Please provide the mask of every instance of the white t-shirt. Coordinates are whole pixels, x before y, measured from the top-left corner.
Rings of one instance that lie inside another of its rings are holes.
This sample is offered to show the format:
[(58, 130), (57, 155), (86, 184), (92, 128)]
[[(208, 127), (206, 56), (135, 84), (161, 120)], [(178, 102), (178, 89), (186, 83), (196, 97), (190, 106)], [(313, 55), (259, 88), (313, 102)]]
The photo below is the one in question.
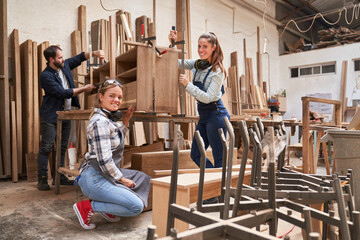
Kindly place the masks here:
[[(64, 89), (68, 89), (70, 88), (69, 85), (68, 81), (64, 72), (60, 69), (59, 70), (59, 75), (62, 81), (62, 86), (63, 84)], [(70, 110), (71, 110), (71, 104), (72, 98), (68, 98), (64, 99), (64, 109), (65, 111)]]

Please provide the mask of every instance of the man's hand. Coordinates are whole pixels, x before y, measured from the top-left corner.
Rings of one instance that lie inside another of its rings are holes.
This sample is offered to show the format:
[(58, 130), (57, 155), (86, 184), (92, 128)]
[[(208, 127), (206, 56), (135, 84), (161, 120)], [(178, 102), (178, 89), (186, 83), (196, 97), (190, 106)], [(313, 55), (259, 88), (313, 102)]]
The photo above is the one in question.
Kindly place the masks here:
[(135, 107), (132, 105), (130, 105), (128, 109), (123, 118), (123, 122), (126, 127), (130, 126), (129, 125), (129, 121), (133, 115), (133, 114), (135, 111)]
[(84, 92), (91, 92), (96, 89), (96, 86), (92, 84), (88, 84), (84, 86)]
[(121, 182), (126, 186), (130, 188), (132, 188), (136, 186), (136, 183), (131, 180), (124, 177), (123, 176), (120, 180), (120, 182)]
[(188, 79), (187, 79), (185, 74), (180, 74), (179, 78), (179, 82), (185, 87), (187, 86), (189, 82)]
[(95, 57), (99, 57), (101, 60), (104, 59), (105, 55), (103, 51), (101, 50), (96, 50), (98, 51), (93, 51), (92, 55)]

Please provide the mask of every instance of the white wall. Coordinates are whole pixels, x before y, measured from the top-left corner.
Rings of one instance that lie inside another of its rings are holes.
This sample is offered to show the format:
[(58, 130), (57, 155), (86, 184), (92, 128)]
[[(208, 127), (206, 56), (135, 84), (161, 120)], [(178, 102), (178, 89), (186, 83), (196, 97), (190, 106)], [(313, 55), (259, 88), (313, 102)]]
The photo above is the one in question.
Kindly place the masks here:
[[(63, 50), (65, 57), (70, 57), (71, 48), (70, 41), (70, 33), (77, 29), (78, 6), (86, 5), (87, 31), (89, 31), (91, 22), (102, 18), (109, 19), (110, 13), (114, 15), (116, 11), (110, 12), (103, 10), (100, 4), (100, 0), (8, 0), (8, 29), (9, 35), (15, 28), (19, 30), (19, 39), (21, 43), (28, 39), (35, 41), (39, 44), (47, 40), (52, 44), (59, 44)], [(256, 27), (260, 25), (261, 43), (262, 49), (265, 36), (262, 17), (253, 13), (239, 5), (235, 0), (199, 0), (190, 2), (191, 15), (192, 58), (197, 58), (197, 37), (206, 30), (215, 32), (219, 38), (224, 54), (224, 64), (227, 69), (230, 64), (230, 52), (238, 51), (239, 69), (240, 73), (244, 75), (243, 50), (243, 37), (247, 42), (247, 57), (253, 58), (253, 70), (256, 83)], [(161, 46), (169, 46), (167, 36), (171, 27), (176, 24), (175, 0), (156, 0), (156, 26), (157, 44)], [(103, 0), (104, 7), (108, 9), (122, 9), (131, 13), (133, 31), (135, 29), (135, 19), (141, 15), (145, 15), (152, 18), (153, 0)], [(270, 57), (271, 79), (278, 79), (278, 33), (274, 24), (267, 23), (266, 28), (267, 36), (270, 41), (267, 47)], [(263, 81), (268, 80), (268, 56), (263, 54)], [(267, 0), (267, 13), (274, 17), (275, 11), (275, 3)], [(235, 7), (235, 31), (242, 33), (233, 34), (233, 11), (230, 7)], [(264, 9), (264, 5), (251, 0), (247, 1), (260, 9)], [(278, 89), (278, 84), (273, 81), (271, 89)]]
[[(302, 107), (301, 97), (307, 94), (320, 93), (332, 93), (332, 99), (339, 100), (340, 96), (342, 61), (348, 60), (346, 90), (346, 97), (348, 97), (348, 106), (352, 105), (352, 99), (360, 99), (360, 92), (358, 89), (354, 94), (353, 91), (356, 84), (356, 79), (360, 77), (360, 72), (355, 72), (353, 59), (359, 59), (360, 53), (360, 43), (355, 43), (353, 44), (345, 45), (291, 54), (279, 56), (279, 85), (287, 91), (287, 111), (284, 117), (288, 118), (295, 115), (298, 120), (302, 118)], [(299, 66), (323, 63), (327, 62), (336, 62), (336, 73), (332, 74), (327, 74), (319, 76), (312, 76), (306, 77), (290, 78), (290, 68)]]

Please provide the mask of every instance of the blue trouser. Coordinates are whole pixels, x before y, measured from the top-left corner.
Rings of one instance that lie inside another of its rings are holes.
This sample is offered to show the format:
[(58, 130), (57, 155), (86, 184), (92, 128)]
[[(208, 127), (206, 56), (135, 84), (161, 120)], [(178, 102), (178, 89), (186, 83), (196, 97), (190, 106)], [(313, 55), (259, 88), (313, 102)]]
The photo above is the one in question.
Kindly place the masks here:
[(92, 167), (90, 166), (82, 172), (79, 180), (79, 184), (84, 195), (91, 199), (91, 205), (94, 212), (101, 212), (126, 217), (139, 215), (142, 211), (144, 205), (141, 199), (134, 193), (125, 188), (115, 185), (109, 181), (97, 171)]
[[(230, 120), (230, 117), (225, 107), (221, 106), (219, 108), (213, 111), (203, 111), (199, 110), (200, 118), (195, 130), (199, 130), (200, 134), (203, 139), (205, 146), (205, 151), (211, 145), (214, 162), (214, 166), (207, 157), (206, 159), (206, 168), (214, 168), (222, 167), (222, 160), (223, 148), (221, 140), (218, 131), (219, 128), (222, 128), (226, 138), (227, 129), (223, 119), (226, 115)], [(193, 139), (191, 150), (191, 157), (194, 162), (200, 167), (200, 160), (201, 156), (195, 137)]]
[[(53, 149), (53, 145), (56, 139), (56, 132), (57, 124), (53, 123), (50, 123), (42, 121), (41, 123), (42, 137), (39, 150), (38, 157), (38, 176), (47, 176), (48, 168), (47, 169), (48, 164), (49, 154)], [(71, 127), (71, 121), (63, 121), (62, 125), (62, 129), (61, 152), (61, 166), (64, 166), (64, 159), (67, 148)], [(54, 174), (55, 163), (52, 170)]]

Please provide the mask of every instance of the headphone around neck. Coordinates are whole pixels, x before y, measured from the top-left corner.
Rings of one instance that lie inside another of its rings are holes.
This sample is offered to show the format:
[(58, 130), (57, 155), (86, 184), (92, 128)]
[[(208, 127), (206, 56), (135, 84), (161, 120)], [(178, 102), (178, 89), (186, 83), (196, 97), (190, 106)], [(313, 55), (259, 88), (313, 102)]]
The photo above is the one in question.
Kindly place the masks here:
[(210, 65), (211, 67), (211, 63), (207, 60), (197, 59), (195, 62), (194, 67), (198, 70), (203, 70), (209, 67)]
[(103, 108), (99, 108), (108, 116), (109, 119), (115, 122), (119, 121), (121, 119), (122, 115), (121, 111), (117, 110), (118, 111), (113, 111), (111, 112)]

